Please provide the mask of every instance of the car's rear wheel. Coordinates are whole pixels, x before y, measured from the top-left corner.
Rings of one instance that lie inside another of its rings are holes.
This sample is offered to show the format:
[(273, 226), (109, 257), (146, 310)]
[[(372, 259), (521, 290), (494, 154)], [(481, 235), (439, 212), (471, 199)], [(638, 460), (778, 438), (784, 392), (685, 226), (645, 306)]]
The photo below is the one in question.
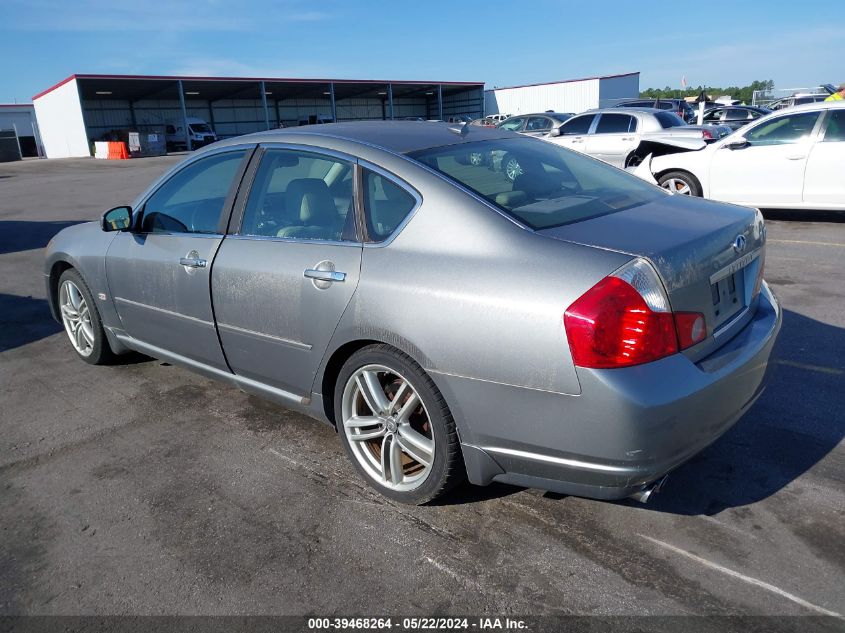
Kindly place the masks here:
[(108, 343), (97, 309), (90, 291), (79, 273), (73, 269), (68, 269), (61, 275), (58, 286), (57, 302), (63, 326), (74, 350), (81, 359), (90, 364), (106, 364), (113, 361), (115, 357)]
[(681, 171), (672, 171), (661, 176), (658, 180), (658, 184), (665, 189), (677, 194), (695, 196), (699, 197), (702, 195), (700, 186), (697, 180), (691, 174)]
[(387, 497), (404, 503), (421, 504), (433, 500), (462, 480), (465, 475), (454, 421), (442, 396), (430, 378), (410, 357), (386, 345), (372, 345), (354, 353), (341, 369), (335, 391), (335, 410), (338, 414), (337, 424), (343, 444), (355, 467), (372, 486)]

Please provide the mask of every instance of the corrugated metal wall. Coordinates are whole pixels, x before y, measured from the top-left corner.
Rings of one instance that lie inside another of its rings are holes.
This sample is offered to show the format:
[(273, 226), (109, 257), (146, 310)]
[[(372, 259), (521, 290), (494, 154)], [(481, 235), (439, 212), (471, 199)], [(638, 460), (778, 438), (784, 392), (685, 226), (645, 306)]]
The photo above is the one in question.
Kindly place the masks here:
[(485, 113), (514, 115), (552, 110), (558, 112), (570, 112), (577, 113), (599, 106), (599, 79), (589, 79), (588, 80), (489, 90), (485, 92)]

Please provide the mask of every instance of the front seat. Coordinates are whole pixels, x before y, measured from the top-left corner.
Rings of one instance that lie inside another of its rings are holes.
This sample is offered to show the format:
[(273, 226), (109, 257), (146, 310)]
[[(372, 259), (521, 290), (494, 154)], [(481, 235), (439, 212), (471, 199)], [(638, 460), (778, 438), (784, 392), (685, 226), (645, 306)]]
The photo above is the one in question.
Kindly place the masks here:
[(342, 219), (338, 213), (333, 198), (325, 181), (319, 178), (304, 178), (292, 180), (287, 187), (287, 198), (289, 209), (295, 214), (298, 209), (299, 225), (289, 226), (278, 231), (277, 236), (292, 238), (334, 240), (339, 240), (342, 228)]

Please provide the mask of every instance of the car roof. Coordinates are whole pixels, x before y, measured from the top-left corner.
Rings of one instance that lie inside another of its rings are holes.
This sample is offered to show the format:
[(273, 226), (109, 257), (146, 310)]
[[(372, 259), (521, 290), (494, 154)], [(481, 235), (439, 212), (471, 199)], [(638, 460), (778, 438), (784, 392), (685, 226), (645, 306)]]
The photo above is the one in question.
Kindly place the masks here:
[(314, 136), (315, 140), (321, 137), (356, 142), (376, 147), (397, 153), (408, 153), (424, 149), (475, 141), (520, 136), (515, 133), (494, 128), (487, 128), (479, 126), (470, 126), (464, 136), (460, 136), (461, 125), (424, 121), (356, 121), (302, 126), (259, 132), (229, 139), (241, 143), (246, 140), (259, 143), (286, 142), (287, 137)]
[(829, 109), (840, 109), (845, 108), (845, 101), (841, 100), (834, 101), (822, 101), (798, 105), (783, 109), (774, 111), (773, 113), (781, 114), (785, 112), (818, 111)]
[(618, 108), (615, 106), (613, 107), (600, 108), (588, 110), (580, 114), (612, 113), (613, 114), (627, 114), (631, 112), (641, 112), (653, 114), (662, 113), (674, 114), (663, 109), (646, 107), (633, 107), (625, 108), (625, 113), (620, 113)]

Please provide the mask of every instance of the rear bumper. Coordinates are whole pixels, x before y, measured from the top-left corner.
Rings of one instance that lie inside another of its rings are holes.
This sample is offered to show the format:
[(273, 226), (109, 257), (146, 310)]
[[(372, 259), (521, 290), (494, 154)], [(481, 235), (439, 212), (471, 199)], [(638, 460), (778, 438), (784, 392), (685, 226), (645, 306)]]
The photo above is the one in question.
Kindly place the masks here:
[(482, 485), (497, 481), (600, 499), (619, 499), (633, 494), (700, 452), (730, 428), (751, 407), (764, 390), (768, 361), (782, 321), (781, 308), (765, 284), (755, 316), (742, 331), (710, 356), (696, 363), (679, 354), (645, 365), (617, 370), (577, 370), (582, 389), (578, 397), (514, 387), (434, 373), (435, 379), (449, 401), (459, 425), (464, 455), (470, 481)]

